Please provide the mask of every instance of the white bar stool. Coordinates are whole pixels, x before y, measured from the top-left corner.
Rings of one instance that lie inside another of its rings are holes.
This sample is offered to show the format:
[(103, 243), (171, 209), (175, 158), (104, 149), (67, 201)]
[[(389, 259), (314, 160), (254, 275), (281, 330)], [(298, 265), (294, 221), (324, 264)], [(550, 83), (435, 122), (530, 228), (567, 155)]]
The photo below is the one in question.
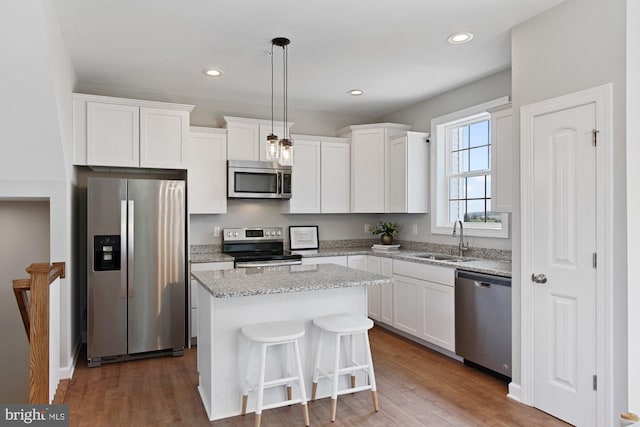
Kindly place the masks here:
[[(246, 414), (248, 395), (249, 391), (257, 392), (255, 426), (260, 427), (262, 410), (275, 408), (293, 404), (301, 403), (303, 411), (305, 426), (309, 426), (309, 416), (298, 342), (298, 338), (304, 336), (305, 332), (304, 326), (297, 322), (268, 322), (243, 326), (240, 331), (249, 341), (246, 378), (243, 386), (242, 407), (242, 415)], [(267, 347), (284, 345), (284, 377), (272, 380), (265, 381)], [(260, 344), (260, 362), (258, 378), (258, 385), (252, 386), (249, 382), (249, 370), (251, 358), (251, 349), (253, 341)], [(264, 390), (270, 387), (287, 386), (287, 400), (267, 405), (263, 405)], [(292, 343), (294, 352), (297, 375), (291, 376), (290, 372), (288, 352)], [(298, 382), (300, 397), (296, 399), (292, 399), (291, 387), (294, 382)]]
[[(315, 400), (318, 380), (322, 378), (332, 379), (332, 386), (331, 397), (332, 401), (331, 414), (331, 421), (335, 422), (337, 403), (337, 396), (371, 389), (374, 408), (375, 412), (379, 411), (375, 378), (368, 334), (368, 330), (373, 327), (373, 321), (365, 316), (354, 314), (339, 314), (315, 318), (312, 323), (321, 329), (316, 351), (311, 400)], [(321, 371), (320, 366), (323, 337), (324, 332), (335, 334), (335, 349), (333, 363), (333, 371), (329, 372)], [(342, 336), (349, 336), (350, 342), (350, 353), (347, 367), (340, 368), (340, 345)], [(354, 337), (363, 334), (365, 350), (365, 361), (362, 365), (356, 361)], [(351, 374), (350, 388), (338, 390), (339, 376)], [(368, 384), (356, 386), (356, 371), (365, 371), (368, 376)]]

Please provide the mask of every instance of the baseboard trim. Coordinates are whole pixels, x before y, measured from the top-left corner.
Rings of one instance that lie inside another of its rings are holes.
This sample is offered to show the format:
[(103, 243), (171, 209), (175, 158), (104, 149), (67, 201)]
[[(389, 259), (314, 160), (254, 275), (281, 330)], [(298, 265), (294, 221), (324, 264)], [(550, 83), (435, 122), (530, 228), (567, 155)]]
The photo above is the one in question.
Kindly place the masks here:
[(75, 368), (79, 355), (81, 347), (81, 342), (79, 339), (76, 343), (74, 352), (72, 357), (67, 366), (60, 368), (60, 380), (68, 379), (72, 379)]
[(520, 403), (523, 403), (521, 397), (521, 387), (520, 385), (513, 382), (510, 382), (508, 388), (509, 392), (507, 396), (509, 398)]

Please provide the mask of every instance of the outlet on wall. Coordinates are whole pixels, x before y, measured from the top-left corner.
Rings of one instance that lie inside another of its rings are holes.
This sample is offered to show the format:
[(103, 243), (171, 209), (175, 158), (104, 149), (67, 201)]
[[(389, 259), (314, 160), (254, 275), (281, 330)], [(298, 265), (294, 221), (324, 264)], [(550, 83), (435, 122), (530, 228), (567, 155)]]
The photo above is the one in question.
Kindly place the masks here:
[(371, 225), (369, 224), (364, 224), (364, 232), (368, 234), (369, 234), (371, 229)]
[(214, 237), (219, 237), (221, 232), (221, 228), (219, 226), (215, 226), (213, 230)]

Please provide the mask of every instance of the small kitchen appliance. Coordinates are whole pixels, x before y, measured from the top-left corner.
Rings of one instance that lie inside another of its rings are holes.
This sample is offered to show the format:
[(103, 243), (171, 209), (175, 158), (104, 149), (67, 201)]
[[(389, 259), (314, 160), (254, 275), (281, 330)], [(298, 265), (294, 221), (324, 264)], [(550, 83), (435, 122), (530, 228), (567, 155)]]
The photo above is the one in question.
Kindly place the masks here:
[(301, 264), (302, 255), (292, 253), (288, 250), (284, 250), (284, 233), (282, 227), (258, 227), (254, 228), (233, 228), (223, 229), (223, 252), (234, 257), (234, 268), (241, 268), (292, 265), (296, 265)]
[(236, 160), (228, 160), (228, 198), (251, 198), (274, 199), (287, 199), (291, 198), (291, 174), (292, 170), (291, 166), (282, 166), (275, 162), (267, 162)]

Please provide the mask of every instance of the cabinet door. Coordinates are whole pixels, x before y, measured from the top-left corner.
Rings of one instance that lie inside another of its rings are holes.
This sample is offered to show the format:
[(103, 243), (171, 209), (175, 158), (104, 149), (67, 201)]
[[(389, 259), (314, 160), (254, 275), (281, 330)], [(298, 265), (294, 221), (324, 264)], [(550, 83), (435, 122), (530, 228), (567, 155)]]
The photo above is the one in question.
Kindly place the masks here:
[(352, 165), (351, 174), (351, 211), (355, 213), (375, 213), (384, 212), (385, 208), (385, 129), (377, 129), (357, 130), (352, 133), (351, 154)]
[(348, 267), (364, 271), (367, 271), (367, 255), (352, 255), (348, 256)]
[(260, 138), (259, 123), (235, 122), (229, 122), (227, 126), (227, 141), (228, 145), (227, 150), (229, 160), (246, 160), (259, 161), (260, 157), (259, 136)]
[(392, 212), (407, 212), (407, 136), (401, 136), (390, 139), (388, 146), (388, 187), (387, 191), (388, 197), (388, 207), (387, 211)]
[(189, 127), (189, 113), (185, 111), (140, 107), (140, 166), (154, 168), (186, 169), (187, 165)]
[(350, 213), (350, 145), (346, 143), (328, 142), (323, 141), (321, 144), (321, 213)]
[[(381, 286), (380, 299), (380, 321), (387, 324), (392, 325), (393, 323), (393, 284)], [(393, 277), (392, 268), (392, 258), (380, 258), (380, 273), (389, 277)]]
[(295, 142), (294, 155), (294, 161), (292, 169), (292, 196), (289, 202), (289, 213), (320, 213), (320, 141), (306, 141), (298, 140)]
[[(371, 319), (379, 321), (381, 318), (381, 297), (382, 285), (372, 285), (367, 287), (368, 307), (368, 315)], [(367, 271), (374, 273), (380, 274), (381, 260), (379, 257), (371, 256), (367, 256)]]
[[(259, 127), (259, 144), (258, 148), (260, 161), (267, 161), (266, 156), (266, 139), (269, 134), (273, 132), (279, 139), (283, 139), (285, 135), (284, 127), (282, 125), (278, 125), (274, 122), (274, 126), (261, 124)], [(294, 147), (294, 149), (294, 156), (298, 155)], [(297, 157), (295, 157), (293, 162), (297, 161)], [(295, 143), (296, 147), (298, 142), (296, 139)]]
[(393, 294), (393, 326), (398, 329), (418, 337), (422, 335), (419, 330), (422, 328), (422, 306), (423, 302), (422, 297), (423, 292), (422, 281), (404, 276), (394, 275)]
[(426, 281), (424, 280), (422, 297), (424, 312), (423, 318), (424, 322), (421, 329), (422, 338), (427, 341), (453, 352), (455, 351), (455, 330), (454, 287)]
[(190, 137), (188, 173), (189, 205), (189, 211), (193, 214), (203, 214), (226, 213), (227, 207), (227, 185), (226, 150), (227, 146), (226, 133), (221, 130), (217, 132), (192, 131)]
[(491, 210), (495, 212), (512, 212), (513, 173), (514, 157), (512, 127), (512, 110), (510, 108), (492, 113), (491, 124), (491, 165), (492, 169), (491, 178)]
[(139, 108), (130, 106), (104, 103), (87, 102), (87, 164), (98, 166), (139, 167)]

